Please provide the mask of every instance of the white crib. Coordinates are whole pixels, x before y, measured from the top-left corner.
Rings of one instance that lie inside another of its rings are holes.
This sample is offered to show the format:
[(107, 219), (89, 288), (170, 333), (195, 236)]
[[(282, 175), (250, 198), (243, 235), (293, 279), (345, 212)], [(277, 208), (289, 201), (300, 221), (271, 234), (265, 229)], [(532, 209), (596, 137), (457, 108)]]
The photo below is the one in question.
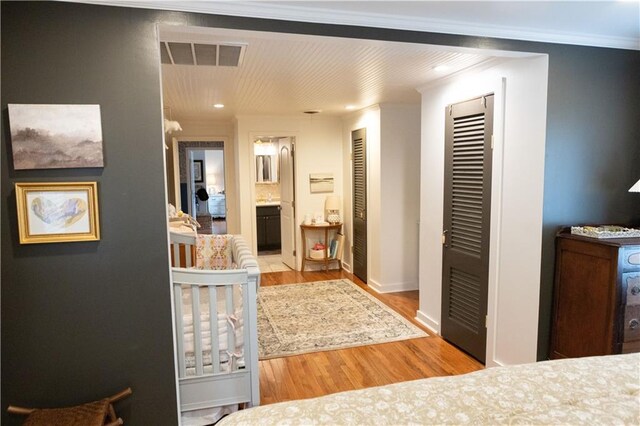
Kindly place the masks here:
[(172, 273), (175, 302), (175, 321), (181, 413), (243, 403), (253, 407), (259, 405), (259, 381), (257, 339), (257, 312), (256, 301), (260, 275), (256, 260), (241, 236), (233, 236), (231, 242), (232, 261), (237, 269), (217, 270), (195, 270), (195, 235), (187, 235), (170, 232), (172, 259), (172, 265), (181, 266), (172, 268)]

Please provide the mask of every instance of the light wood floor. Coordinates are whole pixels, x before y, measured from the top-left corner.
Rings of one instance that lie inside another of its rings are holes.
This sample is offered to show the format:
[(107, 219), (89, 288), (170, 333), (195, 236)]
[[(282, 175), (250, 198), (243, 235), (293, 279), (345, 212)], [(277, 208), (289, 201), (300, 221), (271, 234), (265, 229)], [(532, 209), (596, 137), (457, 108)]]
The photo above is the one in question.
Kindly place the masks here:
[[(375, 386), (422, 378), (461, 374), (483, 369), (483, 365), (437, 336), (428, 337), (375, 345), (306, 354), (260, 361), (260, 383), (261, 405), (290, 400), (316, 397), (332, 393)], [(420, 327), (414, 319), (418, 306), (418, 291), (412, 291), (389, 294), (378, 294), (353, 275), (343, 271), (315, 272), (303, 272), (292, 271), (261, 274), (261, 285), (265, 286), (340, 278), (348, 278)]]

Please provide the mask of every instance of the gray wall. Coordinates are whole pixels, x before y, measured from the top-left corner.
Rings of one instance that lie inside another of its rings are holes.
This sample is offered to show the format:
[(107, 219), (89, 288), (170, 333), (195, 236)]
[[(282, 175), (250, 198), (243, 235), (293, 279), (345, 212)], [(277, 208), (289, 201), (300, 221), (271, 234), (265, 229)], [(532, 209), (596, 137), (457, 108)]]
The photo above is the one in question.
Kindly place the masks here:
[[(155, 27), (147, 11), (35, 2), (2, 3), (2, 210), (2, 424), (17, 424), (17, 417), (6, 414), (6, 405), (57, 406), (101, 398), (131, 385), (135, 394), (118, 405), (118, 412), (131, 424), (176, 424), (176, 413), (165, 214), (162, 135), (158, 56), (155, 39)], [(101, 104), (105, 168), (92, 169), (13, 171), (10, 155), (7, 103)], [(101, 232), (100, 242), (27, 245), (18, 244), (14, 183), (29, 181), (91, 181), (98, 180)]]
[[(5, 413), (7, 404), (59, 405), (97, 398), (131, 384), (135, 395), (119, 406), (127, 424), (176, 424), (166, 242), (164, 231), (165, 207), (161, 134), (162, 130), (155, 23), (181, 24), (315, 34), (548, 53), (550, 57), (539, 358), (546, 358), (553, 272), (554, 233), (558, 224), (640, 221), (640, 196), (625, 192), (640, 176), (640, 78), (640, 56), (638, 52), (402, 31), (274, 21), (60, 3), (2, 2), (2, 258), (2, 421), (9, 425), (17, 420)], [(11, 167), (6, 103), (100, 103), (102, 110), (105, 159), (105, 169), (14, 172)], [(99, 186), (102, 238), (101, 242), (20, 246), (17, 242), (14, 181), (98, 180)]]

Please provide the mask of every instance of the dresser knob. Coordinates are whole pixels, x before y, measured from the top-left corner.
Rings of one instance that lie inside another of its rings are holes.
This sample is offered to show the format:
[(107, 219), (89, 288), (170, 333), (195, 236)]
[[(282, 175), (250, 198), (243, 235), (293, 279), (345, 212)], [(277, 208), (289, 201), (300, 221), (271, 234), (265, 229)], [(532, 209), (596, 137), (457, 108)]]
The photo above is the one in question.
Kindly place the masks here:
[(639, 321), (636, 319), (632, 319), (629, 323), (629, 328), (632, 330), (636, 329), (640, 325), (640, 321)]
[(640, 287), (636, 285), (637, 286), (632, 287), (631, 292), (632, 295), (635, 296), (639, 294), (640, 294)]

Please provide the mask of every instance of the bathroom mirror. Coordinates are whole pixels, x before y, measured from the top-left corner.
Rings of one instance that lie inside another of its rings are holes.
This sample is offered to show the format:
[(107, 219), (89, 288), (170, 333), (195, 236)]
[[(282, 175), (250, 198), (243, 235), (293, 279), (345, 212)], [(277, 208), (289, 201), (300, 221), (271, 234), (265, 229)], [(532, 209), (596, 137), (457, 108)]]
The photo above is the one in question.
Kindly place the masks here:
[(255, 165), (256, 169), (256, 182), (261, 183), (274, 183), (279, 181), (277, 147), (278, 146), (277, 141), (273, 142), (269, 140), (259, 139), (254, 140)]

